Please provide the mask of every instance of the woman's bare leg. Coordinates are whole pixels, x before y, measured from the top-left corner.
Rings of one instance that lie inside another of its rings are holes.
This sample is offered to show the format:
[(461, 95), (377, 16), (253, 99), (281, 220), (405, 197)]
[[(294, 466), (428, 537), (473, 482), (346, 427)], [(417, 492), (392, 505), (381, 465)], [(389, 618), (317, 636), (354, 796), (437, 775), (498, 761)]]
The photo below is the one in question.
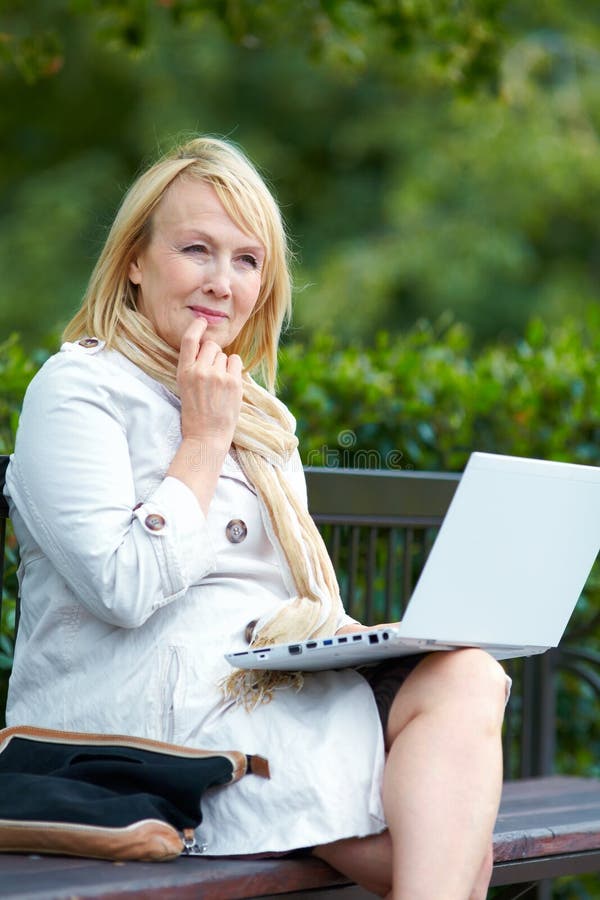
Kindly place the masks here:
[(390, 712), (386, 745), (389, 752), (384, 775), (384, 806), (390, 834), (338, 842), (315, 849), (316, 854), (373, 892), (384, 894), (391, 883), (393, 900), (473, 900), (485, 897), (485, 872), (489, 872), (489, 847), (500, 796), (502, 775), (500, 734), (504, 708), (505, 676), (499, 665), (487, 654), (477, 649), (430, 655), (416, 667), (397, 694)]
[(382, 897), (387, 896), (391, 890), (392, 880), (392, 863), (393, 857), (391, 837), (388, 830), (379, 834), (363, 838), (350, 838), (313, 848), (313, 855), (323, 859), (336, 869), (367, 890)]
[(469, 898), (469, 900), (484, 900), (487, 896), (490, 881), (493, 869), (493, 846), (491, 843), (482, 864)]
[[(353, 838), (339, 841), (314, 849), (313, 853), (321, 858), (369, 891), (382, 897), (390, 896), (393, 876), (392, 869), (392, 845), (389, 830), (375, 836), (364, 838)], [(469, 896), (469, 900), (485, 900), (493, 866), (493, 849), (491, 843)]]

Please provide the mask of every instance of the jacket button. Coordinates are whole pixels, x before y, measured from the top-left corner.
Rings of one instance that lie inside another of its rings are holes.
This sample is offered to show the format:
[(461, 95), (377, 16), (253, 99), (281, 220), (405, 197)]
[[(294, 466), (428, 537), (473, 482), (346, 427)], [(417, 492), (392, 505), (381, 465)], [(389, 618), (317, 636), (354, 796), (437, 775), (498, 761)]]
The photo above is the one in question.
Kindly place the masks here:
[(99, 342), (98, 339), (92, 338), (86, 338), (79, 341), (79, 345), (85, 348), (92, 348), (98, 346)]
[(232, 519), (227, 525), (225, 530), (228, 540), (233, 543), (240, 543), (247, 537), (247, 526), (241, 519)]
[(160, 531), (164, 528), (166, 524), (166, 520), (162, 515), (158, 514), (149, 514), (145, 519), (145, 524), (148, 529), (156, 532)]

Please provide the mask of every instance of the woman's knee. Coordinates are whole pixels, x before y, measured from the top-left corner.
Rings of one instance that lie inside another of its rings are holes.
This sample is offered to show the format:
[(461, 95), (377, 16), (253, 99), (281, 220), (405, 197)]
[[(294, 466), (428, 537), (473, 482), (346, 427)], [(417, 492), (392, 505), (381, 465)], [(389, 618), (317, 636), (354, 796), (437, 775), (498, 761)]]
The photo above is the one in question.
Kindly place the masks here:
[(469, 648), (435, 655), (441, 659), (432, 660), (432, 665), (437, 667), (437, 680), (442, 685), (448, 700), (452, 697), (469, 707), (475, 712), (479, 708), (501, 721), (503, 717), (507, 690), (507, 676), (500, 664), (487, 652), (476, 648)]
[(460, 688), (466, 684), (475, 684), (480, 686), (482, 690), (489, 694), (498, 694), (502, 700), (505, 696), (506, 680), (506, 673), (500, 664), (486, 651), (476, 648), (467, 648), (459, 650), (432, 654), (423, 662), (430, 664), (432, 670), (437, 670), (437, 675), (454, 688)]
[(494, 730), (501, 725), (506, 700), (507, 682), (506, 674), (498, 662), (488, 653), (476, 648), (431, 653), (416, 667), (398, 693), (392, 705), (388, 726), (396, 733), (418, 714), (432, 711), (441, 707), (448, 709), (459, 705), (465, 713), (476, 716), (478, 711)]

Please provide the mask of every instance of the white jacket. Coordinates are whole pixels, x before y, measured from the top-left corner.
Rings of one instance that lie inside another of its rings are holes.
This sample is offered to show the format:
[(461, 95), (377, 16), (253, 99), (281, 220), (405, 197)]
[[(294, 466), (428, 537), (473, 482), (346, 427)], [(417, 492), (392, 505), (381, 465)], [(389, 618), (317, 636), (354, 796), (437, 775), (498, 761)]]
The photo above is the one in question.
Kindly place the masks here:
[[(231, 671), (222, 653), (245, 647), (245, 625), (293, 594), (288, 566), (273, 546), (261, 519), (257, 497), (234, 460), (228, 456), (206, 518), (192, 492), (180, 480), (164, 476), (181, 439), (178, 399), (119, 354), (92, 340), (64, 346), (37, 374), (27, 392), (13, 456), (7, 474), (7, 493), (22, 560), (19, 573), (23, 609), (8, 696), (7, 725), (28, 724), (62, 729), (134, 734), (187, 745), (264, 754), (271, 761), (271, 781), (249, 776), (234, 785), (210, 791), (203, 802), (204, 820), (198, 832), (210, 855), (281, 851), (381, 831), (385, 826), (381, 801), (383, 739), (375, 704), (368, 684), (353, 671), (308, 674), (302, 691), (278, 690), (273, 701), (250, 712), (224, 702), (217, 682)], [(302, 466), (296, 454), (286, 473), (300, 495), (306, 497)], [(237, 540), (240, 520), (246, 528), (245, 538)]]

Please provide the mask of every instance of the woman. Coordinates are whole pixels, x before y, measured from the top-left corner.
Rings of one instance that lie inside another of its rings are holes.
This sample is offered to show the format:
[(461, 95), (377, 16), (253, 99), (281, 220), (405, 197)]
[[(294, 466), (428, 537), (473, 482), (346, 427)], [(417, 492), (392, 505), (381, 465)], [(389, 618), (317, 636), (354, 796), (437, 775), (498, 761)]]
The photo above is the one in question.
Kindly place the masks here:
[(328, 556), (306, 510), (306, 494), (291, 415), (248, 375), (258, 369), (272, 391), (279, 333), (291, 303), (285, 236), (277, 206), (256, 170), (232, 144), (198, 138), (158, 162), (137, 180), (123, 201), (91, 279), (82, 308), (66, 329), (64, 346), (36, 375), (27, 393), (6, 486), (21, 553), (22, 614), (9, 693), (7, 722), (74, 730), (135, 734), (194, 746), (241, 749), (270, 757), (272, 780), (247, 779), (206, 797), (200, 837), (209, 854), (281, 853), (304, 846), (374, 892), (399, 898), (484, 898), (491, 867), (490, 840), (501, 788), (501, 728), (506, 678), (494, 659), (477, 650), (431, 655), (400, 670), (387, 704), (381, 690), (354, 671), (318, 673), (297, 680), (231, 674), (222, 653), (248, 644), (364, 629), (344, 614)]

